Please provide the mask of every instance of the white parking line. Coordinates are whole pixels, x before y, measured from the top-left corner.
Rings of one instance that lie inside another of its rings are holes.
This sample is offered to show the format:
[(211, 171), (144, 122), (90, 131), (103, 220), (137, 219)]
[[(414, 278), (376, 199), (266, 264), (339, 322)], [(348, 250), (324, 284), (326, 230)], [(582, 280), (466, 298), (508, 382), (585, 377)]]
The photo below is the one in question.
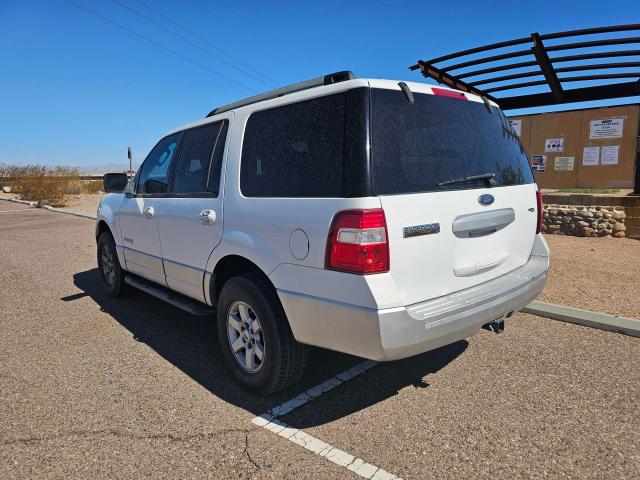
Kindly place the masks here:
[(4, 210), (0, 210), (0, 213), (7, 213), (21, 211), (26, 211), (31, 210), (28, 208), (24, 208), (26, 209), (20, 209)]
[(279, 418), (306, 404), (351, 379), (363, 373), (377, 365), (375, 361), (367, 360), (339, 374), (285, 402), (254, 418), (252, 423), (284, 438), (326, 459), (355, 473), (361, 477), (374, 480), (390, 480), (394, 479), (401, 480), (400, 478), (378, 467), (333, 446), (301, 430), (290, 426), (279, 420)]

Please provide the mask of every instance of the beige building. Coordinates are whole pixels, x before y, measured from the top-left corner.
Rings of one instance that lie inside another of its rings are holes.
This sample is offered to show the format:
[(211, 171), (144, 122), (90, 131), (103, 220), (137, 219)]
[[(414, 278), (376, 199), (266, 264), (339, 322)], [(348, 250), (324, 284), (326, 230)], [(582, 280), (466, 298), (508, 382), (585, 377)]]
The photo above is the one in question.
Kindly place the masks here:
[(582, 188), (634, 188), (640, 194), (640, 156), (639, 125), (640, 105), (631, 105), (585, 109), (516, 116), (509, 117), (526, 151), (537, 182), (541, 187)]

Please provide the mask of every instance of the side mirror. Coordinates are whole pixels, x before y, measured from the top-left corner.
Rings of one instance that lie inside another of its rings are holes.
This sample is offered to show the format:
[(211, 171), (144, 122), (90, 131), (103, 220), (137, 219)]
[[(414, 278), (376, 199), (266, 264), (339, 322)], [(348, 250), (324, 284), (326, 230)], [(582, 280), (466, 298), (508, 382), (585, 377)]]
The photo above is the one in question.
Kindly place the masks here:
[(108, 173), (103, 176), (104, 191), (108, 193), (122, 193), (125, 189), (127, 185), (128, 181), (128, 176), (124, 173)]

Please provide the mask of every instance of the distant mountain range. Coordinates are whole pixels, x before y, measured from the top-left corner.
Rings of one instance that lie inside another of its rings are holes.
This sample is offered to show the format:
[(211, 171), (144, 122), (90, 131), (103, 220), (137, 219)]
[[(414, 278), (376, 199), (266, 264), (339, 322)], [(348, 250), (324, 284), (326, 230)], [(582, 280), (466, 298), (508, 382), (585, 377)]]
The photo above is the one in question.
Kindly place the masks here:
[[(82, 174), (89, 175), (99, 175), (107, 173), (111, 173), (124, 172), (129, 169), (129, 163), (109, 163), (107, 164), (81, 165), (71, 167), (74, 168), (78, 168)], [(136, 171), (139, 165), (134, 162), (133, 165), (133, 170)]]

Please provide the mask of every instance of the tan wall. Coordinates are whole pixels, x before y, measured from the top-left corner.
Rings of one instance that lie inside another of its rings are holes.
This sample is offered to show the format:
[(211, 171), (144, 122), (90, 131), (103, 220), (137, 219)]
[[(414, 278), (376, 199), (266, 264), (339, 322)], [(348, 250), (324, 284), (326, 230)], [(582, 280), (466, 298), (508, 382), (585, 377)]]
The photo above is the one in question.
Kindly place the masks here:
[[(509, 119), (522, 119), (521, 135), (520, 139), (531, 163), (533, 155), (546, 155), (546, 168), (544, 172), (534, 172), (537, 183), (542, 187), (594, 187), (633, 188), (635, 176), (636, 149), (640, 105), (600, 108), (522, 116), (513, 116)], [(583, 166), (583, 147), (601, 147), (610, 145), (620, 145), (618, 165), (603, 165)], [(610, 118), (624, 118), (623, 133), (622, 138), (590, 139), (590, 121), (607, 119)], [(574, 157), (574, 166), (572, 171), (558, 171), (554, 170), (555, 160), (557, 156), (564, 157)], [(564, 138), (564, 152), (545, 152), (545, 141), (552, 138)]]

